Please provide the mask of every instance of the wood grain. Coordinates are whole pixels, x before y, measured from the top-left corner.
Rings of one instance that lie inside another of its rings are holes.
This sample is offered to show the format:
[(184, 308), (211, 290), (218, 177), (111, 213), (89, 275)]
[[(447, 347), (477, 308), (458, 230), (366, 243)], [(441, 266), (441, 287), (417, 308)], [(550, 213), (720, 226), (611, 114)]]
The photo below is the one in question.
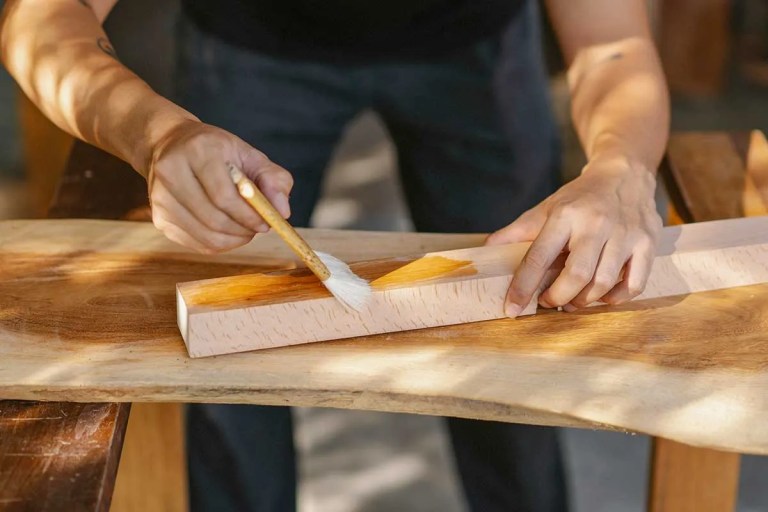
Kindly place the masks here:
[(686, 445), (663, 439), (655, 439), (653, 446), (652, 471), (648, 508), (649, 512), (723, 512), (736, 510), (740, 462), (740, 455), (733, 453), (728, 453), (700, 448), (694, 449)]
[[(212, 402), (320, 406), (433, 414), (539, 424), (548, 424), (639, 431), (712, 448), (768, 454), (768, 432), (755, 426), (768, 422), (768, 309), (768, 284), (632, 303), (573, 314), (547, 313), (518, 320), (501, 320), (199, 359), (189, 359), (175, 325), (172, 283), (201, 258), (166, 241), (154, 228), (142, 223), (94, 221), (13, 221), (2, 224), (3, 254), (41, 254), (54, 258), (54, 265), (41, 265), (36, 273), (23, 273), (38, 286), (53, 286), (58, 294), (46, 293), (47, 301), (18, 304), (28, 294), (0, 295), (0, 360), (14, 360), (14, 366), (0, 368), (0, 395), (10, 398), (26, 399)], [(312, 232), (303, 235), (318, 248), (351, 260), (348, 236), (354, 237), (368, 258), (392, 256), (394, 252), (432, 252), (476, 244), (481, 236), (327, 232)], [(265, 236), (240, 251), (196, 268), (208, 273), (253, 268), (268, 254), (273, 265), (291, 257), (281, 241)], [(150, 293), (148, 302), (138, 269), (143, 259), (173, 263), (151, 280), (164, 279), (169, 289)], [(134, 323), (97, 324), (82, 307), (112, 307), (111, 319), (128, 308)], [(53, 312), (45, 329), (34, 327), (41, 304)], [(124, 258), (128, 247), (136, 247), (131, 264)], [(106, 256), (104, 267), (92, 264), (100, 253)], [(76, 263), (84, 252), (92, 257), (85, 265)], [(23, 267), (26, 256), (13, 266)]]
[(91, 510), (105, 512), (109, 510), (110, 501), (123, 430), (114, 427), (127, 420), (127, 408), (117, 404), (76, 404), (36, 403), (5, 400), (0, 402), (0, 509), (7, 511), (23, 511), (58, 512), (62, 510), (80, 511)]
[[(199, 357), (368, 335), (504, 318), (503, 301), (513, 275), (530, 245), (526, 243), (429, 253), (419, 257), (386, 259), (351, 264), (352, 271), (371, 282), (373, 294), (368, 304), (358, 313), (338, 303), (308, 270), (237, 276), (180, 284), (177, 288), (178, 323), (190, 356)], [(710, 222), (664, 229), (651, 276), (639, 300), (768, 282), (768, 217)], [(522, 314), (536, 313), (535, 299)]]

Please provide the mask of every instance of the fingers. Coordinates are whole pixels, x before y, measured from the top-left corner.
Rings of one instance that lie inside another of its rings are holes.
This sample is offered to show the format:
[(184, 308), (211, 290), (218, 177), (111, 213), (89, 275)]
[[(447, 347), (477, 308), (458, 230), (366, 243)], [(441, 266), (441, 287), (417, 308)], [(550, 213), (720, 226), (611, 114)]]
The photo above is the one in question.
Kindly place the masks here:
[(621, 304), (630, 300), (642, 293), (647, 283), (652, 267), (655, 255), (655, 245), (651, 240), (643, 242), (639, 245), (628, 261), (624, 279), (619, 283), (605, 295), (601, 298), (602, 302), (613, 305)]
[(148, 182), (155, 224), (175, 241), (205, 252), (218, 252), (244, 244), (257, 232), (267, 231), (269, 227), (262, 217), (240, 196), (229, 172), (229, 163), (235, 164), (252, 179), (282, 215), (287, 218), (290, 213), (288, 198), (293, 182), (292, 178), (286, 170), (273, 163), (263, 154), (232, 134), (218, 128), (198, 122), (192, 122), (180, 126), (154, 148)]
[(585, 307), (592, 303), (597, 301), (610, 291), (621, 279), (621, 272), (629, 256), (628, 251), (622, 238), (614, 237), (607, 241), (603, 249), (592, 279), (576, 297), (570, 301), (570, 305), (580, 308)]
[(212, 253), (221, 252), (238, 247), (247, 243), (253, 238), (253, 234), (243, 235), (235, 235), (224, 233), (210, 229), (203, 224), (177, 200), (175, 196), (160, 181), (156, 181), (153, 190), (153, 200), (152, 219), (156, 227), (170, 239), (175, 242), (203, 253)]
[(153, 215), (153, 223), (168, 239), (180, 245), (194, 250), (201, 253), (207, 254), (211, 252), (206, 246), (197, 240), (184, 230), (161, 215)]
[(270, 161), (257, 152), (253, 152), (244, 159), (244, 170), (251, 178), (262, 192), (278, 211), (286, 219), (290, 217), (290, 209), (288, 197), (293, 186), (293, 177), (288, 171), (276, 164)]
[(486, 245), (497, 245), (533, 241), (542, 229), (546, 219), (546, 213), (540, 208), (534, 208), (523, 213), (520, 217), (510, 224), (488, 236), (486, 240)]
[(574, 235), (569, 242), (569, 253), (562, 271), (550, 287), (539, 296), (539, 303), (545, 307), (559, 307), (568, 304), (588, 286), (592, 280), (602, 252), (606, 242), (606, 237), (603, 233), (592, 231), (583, 231)]
[(227, 161), (221, 158), (207, 160), (198, 165), (193, 167), (194, 176), (201, 184), (210, 202), (217, 209), (236, 221), (241, 225), (255, 232), (267, 232), (268, 226), (258, 213), (240, 197), (229, 173)]
[(213, 204), (200, 182), (183, 159), (175, 162), (166, 161), (156, 167), (155, 172), (156, 183), (161, 183), (166, 191), (173, 190), (176, 200), (185, 210), (189, 212), (202, 224), (210, 230), (242, 237), (252, 235), (258, 226), (254, 225), (249, 228), (235, 221), (226, 213)]
[(508, 316), (514, 318), (528, 305), (542, 282), (547, 272), (564, 248), (570, 236), (569, 224), (550, 217), (545, 223), (539, 235), (531, 245), (513, 278), (506, 298), (505, 311)]

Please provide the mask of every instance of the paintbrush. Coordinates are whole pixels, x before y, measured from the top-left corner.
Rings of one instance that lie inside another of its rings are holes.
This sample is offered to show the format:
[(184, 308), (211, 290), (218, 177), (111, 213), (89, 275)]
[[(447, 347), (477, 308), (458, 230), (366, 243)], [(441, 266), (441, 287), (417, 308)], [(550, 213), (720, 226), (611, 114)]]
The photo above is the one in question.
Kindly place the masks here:
[(249, 204), (274, 230), (301, 259), (307, 266), (322, 282), (335, 298), (347, 307), (357, 311), (361, 310), (372, 293), (369, 282), (353, 273), (347, 264), (330, 254), (314, 251), (308, 244), (286, 220), (280, 214), (252, 181), (241, 171), (237, 167), (230, 163), (229, 170), (231, 177), (237, 188), (239, 193)]

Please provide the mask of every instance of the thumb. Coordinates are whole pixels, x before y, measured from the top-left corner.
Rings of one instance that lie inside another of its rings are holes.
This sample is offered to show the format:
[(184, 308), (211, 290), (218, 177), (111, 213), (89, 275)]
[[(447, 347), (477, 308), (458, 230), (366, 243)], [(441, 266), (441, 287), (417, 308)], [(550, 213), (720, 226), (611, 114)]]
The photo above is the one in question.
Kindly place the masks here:
[(512, 223), (488, 236), (486, 240), (486, 245), (497, 245), (524, 242), (532, 241), (537, 237), (544, 225), (546, 217), (540, 208), (534, 208), (524, 213)]

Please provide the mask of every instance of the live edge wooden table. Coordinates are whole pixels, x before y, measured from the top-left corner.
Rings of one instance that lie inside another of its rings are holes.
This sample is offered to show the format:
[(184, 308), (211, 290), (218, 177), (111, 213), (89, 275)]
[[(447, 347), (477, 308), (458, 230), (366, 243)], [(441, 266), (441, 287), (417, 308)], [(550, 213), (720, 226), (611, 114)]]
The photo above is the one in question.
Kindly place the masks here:
[[(158, 321), (163, 340), (144, 339), (111, 347), (102, 339), (68, 340), (67, 325), (50, 325), (50, 343), (61, 348), (61, 358), (40, 363), (45, 347), (16, 352), (0, 338), (0, 398), (94, 401), (101, 403), (0, 401), (0, 510), (109, 510), (132, 401), (155, 402), (201, 401), (309, 405), (449, 415), (541, 424), (638, 431), (677, 439), (672, 441), (654, 437), (649, 511), (725, 512), (736, 508), (740, 452), (768, 454), (768, 438), (749, 434), (765, 428), (768, 388), (768, 285), (710, 292), (678, 301), (669, 299), (568, 315), (555, 313), (524, 320), (451, 327), (278, 350), (193, 361), (186, 358), (181, 340), (168, 335), (173, 305), (166, 290), (138, 290), (134, 295), (148, 302), (146, 319), (115, 319), (112, 330), (93, 322), (94, 332), (105, 331), (120, 339), (134, 323)], [(672, 136), (663, 172), (674, 206), (673, 218), (686, 222), (768, 214), (768, 144), (760, 132), (744, 133), (683, 133)], [(51, 218), (147, 219), (144, 182), (122, 163), (86, 145), (76, 144), (50, 212)], [(145, 474), (163, 474), (154, 454), (167, 457), (169, 465), (181, 462), (178, 409), (146, 406), (134, 410), (131, 420), (170, 425), (171, 436), (126, 442), (118, 485), (141, 494), (141, 471), (128, 471), (137, 459)], [(118, 510), (184, 509), (183, 472), (163, 476), (168, 496), (151, 496), (139, 505), (115, 499)], [(475, 236), (404, 235), (386, 252), (436, 250), (481, 240)], [(289, 388), (280, 388), (280, 373), (259, 375), (260, 387), (235, 378), (271, 361), (301, 367), (306, 378)], [(510, 396), (527, 383), (515, 380), (515, 370), (534, 363), (541, 366), (537, 393), (513, 403), (497, 385), (509, 383)], [(585, 369), (601, 369), (594, 379), (594, 395), (574, 396), (560, 378), (572, 378)], [(147, 361), (158, 361), (157, 371), (170, 374), (161, 384), (131, 377)], [(104, 240), (119, 247), (120, 231), (110, 237), (110, 226), (96, 222), (86, 227), (97, 238), (91, 250)], [(3, 381), (3, 369), (15, 363), (38, 371), (20, 383)], [(147, 225), (118, 229), (138, 232), (153, 244), (166, 244)], [(0, 334), (22, 321), (0, 310)], [(88, 250), (83, 250), (75, 274), (87, 281)], [(590, 359), (585, 368), (562, 366), (563, 358)], [(116, 272), (131, 272), (124, 258), (112, 260)], [(685, 317), (703, 306), (709, 316), (705, 321)], [(432, 387), (448, 375), (457, 383), (450, 389)], [(183, 275), (194, 275), (199, 260), (188, 260)], [(246, 254), (226, 264), (242, 272)], [(158, 271), (151, 258), (143, 260), (143, 271)], [(333, 245), (335, 234), (319, 234), (320, 242)], [(713, 423), (696, 425), (696, 418), (713, 418)], [(375, 376), (360, 370), (368, 365), (379, 371)], [(52, 227), (51, 240), (66, 238)], [(377, 245), (376, 236), (368, 235), (371, 248)], [(462, 365), (468, 358), (474, 359), (475, 367)], [(477, 354), (488, 356), (484, 364)]]

